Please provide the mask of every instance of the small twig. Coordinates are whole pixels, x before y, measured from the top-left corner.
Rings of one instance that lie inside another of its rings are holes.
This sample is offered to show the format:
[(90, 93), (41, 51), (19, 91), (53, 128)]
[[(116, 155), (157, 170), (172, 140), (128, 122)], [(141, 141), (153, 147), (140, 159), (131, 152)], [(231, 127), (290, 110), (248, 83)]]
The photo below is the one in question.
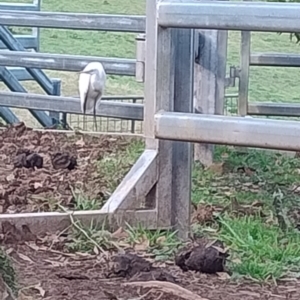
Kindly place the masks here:
[[(58, 233), (57, 237), (59, 237), (69, 230), (72, 226), (71, 224), (70, 226), (69, 226), (59, 233)], [(49, 249), (53, 249), (52, 248), (55, 243), (54, 239), (51, 243), (51, 246), (50, 244)]]
[[(69, 213), (70, 220), (72, 225), (78, 230), (97, 248), (108, 258), (108, 256), (107, 252), (103, 250), (101, 246), (86, 233), (74, 220), (72, 213)], [(64, 212), (68, 213), (68, 212), (63, 206), (59, 205), (62, 210), (63, 208)]]
[(203, 298), (192, 292), (178, 285), (169, 282), (155, 281), (148, 281), (146, 282), (135, 282), (125, 283), (122, 285), (127, 286), (135, 286), (145, 288), (155, 288), (167, 293), (171, 294), (174, 296), (181, 297), (182, 299), (189, 300), (210, 300), (206, 298)]

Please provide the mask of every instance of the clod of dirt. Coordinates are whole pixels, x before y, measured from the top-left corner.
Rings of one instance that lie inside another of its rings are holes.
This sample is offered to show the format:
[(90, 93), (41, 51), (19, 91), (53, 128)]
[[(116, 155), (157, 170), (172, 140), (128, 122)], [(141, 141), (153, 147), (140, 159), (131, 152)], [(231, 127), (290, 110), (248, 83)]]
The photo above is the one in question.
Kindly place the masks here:
[(43, 168), (43, 158), (38, 154), (31, 151), (27, 149), (20, 149), (17, 151), (17, 155), (14, 160), (14, 164), (13, 162), (15, 168), (22, 168), (22, 167), (26, 168), (30, 168), (34, 169), (35, 168), (39, 169)]
[(210, 223), (212, 223), (214, 220), (214, 215), (215, 209), (213, 206), (201, 204), (198, 204), (195, 208), (195, 209), (192, 215), (192, 221), (193, 223), (196, 222), (199, 224), (204, 225)]
[(18, 228), (13, 224), (7, 221), (3, 221), (1, 225), (2, 229), (2, 242), (5, 244), (17, 244), (21, 242), (31, 241), (35, 241), (36, 240), (36, 236), (32, 233), (27, 225), (23, 224), (20, 229)]
[(112, 257), (111, 271), (116, 275), (120, 277), (127, 277), (125, 278), (131, 277), (138, 273), (143, 272), (150, 272), (150, 271), (152, 267), (151, 263), (143, 258), (135, 254), (127, 253), (123, 254), (119, 254)]
[(223, 243), (220, 241), (216, 241), (212, 243), (203, 242), (195, 246), (194, 245), (190, 245), (179, 250), (175, 258), (175, 264), (180, 267), (184, 271), (190, 271), (188, 270), (204, 273), (213, 274), (219, 272), (224, 272), (225, 265), (228, 254), (224, 247)]
[(152, 280), (163, 281), (176, 282), (176, 279), (170, 274), (160, 268), (153, 267), (151, 263), (145, 259), (135, 254), (126, 253), (124, 254), (119, 254), (112, 257), (111, 272), (119, 277), (123, 277), (128, 279), (131, 281), (148, 281)]
[(51, 156), (51, 160), (53, 168), (56, 170), (60, 169), (64, 169), (73, 170), (77, 165), (77, 161), (75, 156), (72, 156), (67, 153), (64, 153), (58, 152)]

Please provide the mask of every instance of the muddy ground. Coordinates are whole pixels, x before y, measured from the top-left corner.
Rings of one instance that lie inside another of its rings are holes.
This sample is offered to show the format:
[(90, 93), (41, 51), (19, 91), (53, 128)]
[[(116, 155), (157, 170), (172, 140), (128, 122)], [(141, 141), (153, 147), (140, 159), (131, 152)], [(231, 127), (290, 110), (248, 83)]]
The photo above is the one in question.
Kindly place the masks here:
[(300, 285), (296, 282), (283, 282), (271, 287), (247, 282), (236, 284), (230, 283), (227, 277), (222, 274), (216, 275), (199, 274), (190, 271), (184, 272), (174, 265), (160, 264), (163, 270), (175, 278), (175, 283), (151, 280), (143, 281), (132, 279), (126, 279), (117, 277), (107, 278), (110, 269), (108, 262), (100, 256), (66, 254), (37, 247), (32, 244), (14, 247), (8, 250), (14, 262), (19, 283), (22, 289), (18, 299), (27, 300), (38, 300), (42, 299), (61, 300), (126, 300), (140, 299), (151, 300), (157, 299), (164, 300), (172, 299), (177, 300), (187, 299), (192, 300), (208, 299), (215, 300), (238, 300), (243, 299), (247, 300), (266, 299), (300, 299)]
[[(116, 136), (100, 136), (94, 137), (78, 134), (71, 136), (59, 133), (34, 131), (26, 127), (22, 123), (4, 130), (0, 130), (0, 213), (38, 212), (59, 210), (60, 205), (66, 208), (77, 209), (74, 200), (74, 189), (77, 189), (90, 199), (104, 200), (108, 197), (106, 187), (97, 169), (97, 162), (101, 160), (105, 154), (110, 154), (125, 149), (129, 143), (129, 139)], [(38, 159), (42, 159), (42, 167), (39, 163)]]

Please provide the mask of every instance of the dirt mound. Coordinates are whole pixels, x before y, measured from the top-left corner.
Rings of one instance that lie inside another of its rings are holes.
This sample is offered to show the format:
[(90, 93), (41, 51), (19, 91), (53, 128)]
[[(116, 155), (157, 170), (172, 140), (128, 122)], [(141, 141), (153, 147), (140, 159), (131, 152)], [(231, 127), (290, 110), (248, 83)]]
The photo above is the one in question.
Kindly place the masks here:
[(175, 283), (176, 279), (173, 275), (167, 272), (163, 269), (159, 267), (154, 267), (151, 262), (150, 262), (136, 254), (132, 253), (127, 253), (123, 254), (119, 254), (112, 257), (112, 262), (110, 268), (110, 273), (109, 275), (113, 274), (119, 277), (127, 278), (131, 281), (149, 281), (153, 280), (160, 281), (166, 281)]
[(225, 271), (225, 265), (228, 254), (221, 241), (215, 241), (211, 242), (202, 239), (197, 242), (190, 244), (179, 250), (175, 258), (176, 265), (180, 267), (184, 271), (193, 271), (205, 273), (212, 274)]

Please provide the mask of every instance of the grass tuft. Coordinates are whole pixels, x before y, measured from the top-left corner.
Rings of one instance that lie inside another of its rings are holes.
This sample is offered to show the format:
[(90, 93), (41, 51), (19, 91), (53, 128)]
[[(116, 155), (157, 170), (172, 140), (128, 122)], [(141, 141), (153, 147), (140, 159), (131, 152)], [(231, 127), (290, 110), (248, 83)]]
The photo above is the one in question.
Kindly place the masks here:
[(280, 279), (284, 276), (295, 276), (295, 271), (299, 277), (300, 259), (300, 250), (299, 246), (300, 240), (300, 233), (293, 230), (283, 233), (274, 224), (267, 224), (260, 218), (253, 216), (247, 216), (235, 219), (228, 217), (222, 218), (221, 223), (222, 225), (219, 237), (230, 247), (232, 254), (231, 260), (229, 264), (231, 271), (259, 281), (274, 280)]
[(104, 181), (104, 185), (107, 187), (107, 192), (104, 198), (108, 199), (109, 197), (116, 188), (138, 158), (142, 153), (144, 149), (144, 141), (134, 141), (124, 150), (126, 151), (121, 151), (117, 153), (108, 154), (97, 164), (99, 176), (103, 177)]

